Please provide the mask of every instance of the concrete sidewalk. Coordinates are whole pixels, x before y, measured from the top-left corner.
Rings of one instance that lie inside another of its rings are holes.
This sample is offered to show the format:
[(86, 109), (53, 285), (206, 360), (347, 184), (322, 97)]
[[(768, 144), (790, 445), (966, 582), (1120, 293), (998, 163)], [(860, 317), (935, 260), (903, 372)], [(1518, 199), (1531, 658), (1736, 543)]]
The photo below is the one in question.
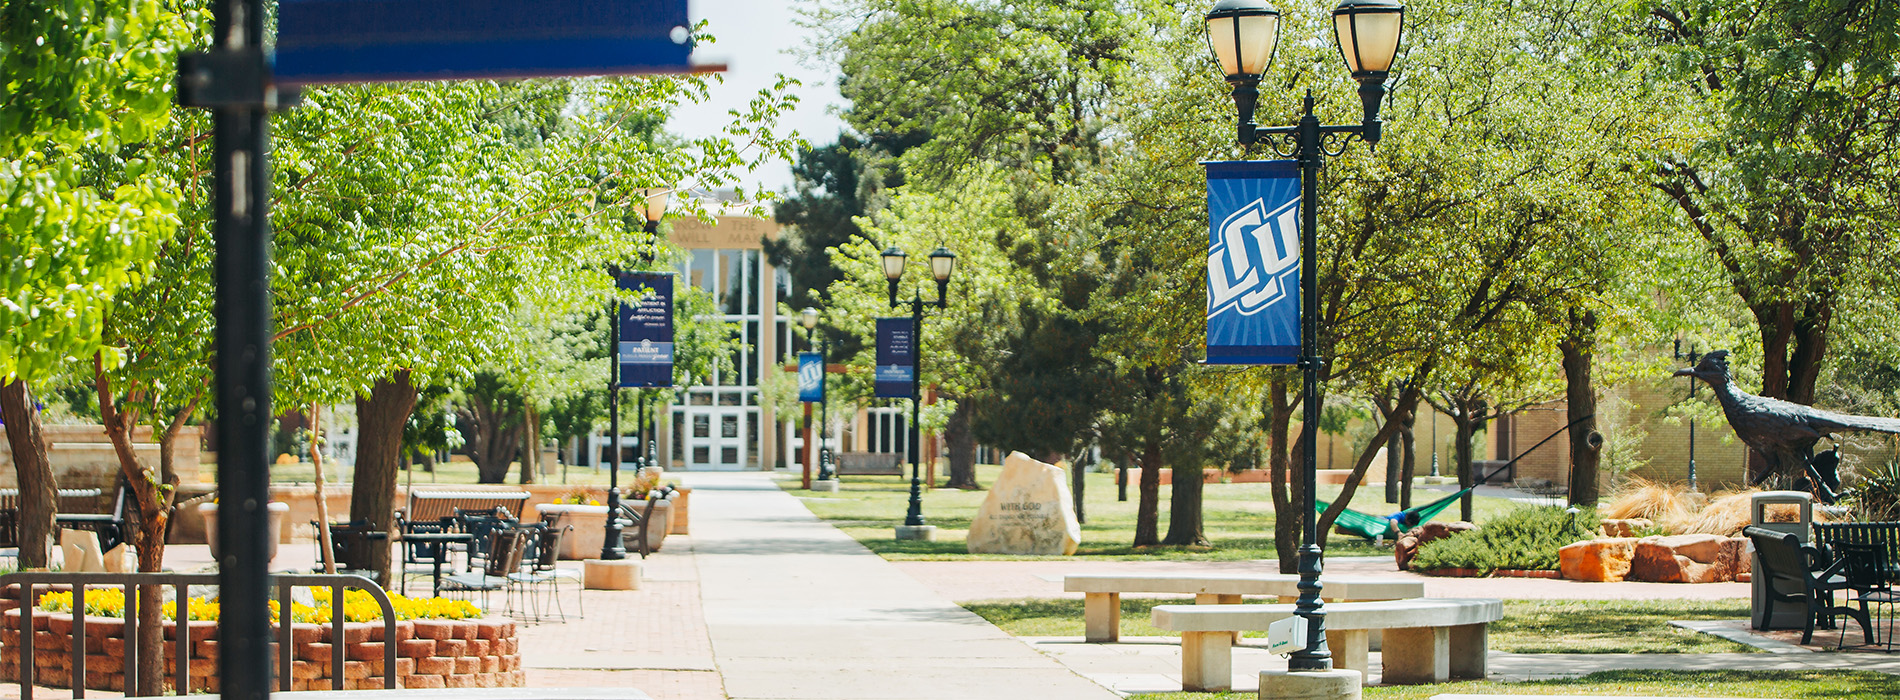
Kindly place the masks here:
[(762, 473), (689, 473), (677, 475), (693, 489), (693, 539), (705, 619), (716, 664), (729, 697), (744, 700), (776, 698), (850, 699), (1021, 698), (1025, 700), (1111, 698), (1118, 696), (951, 602), (814, 515)]

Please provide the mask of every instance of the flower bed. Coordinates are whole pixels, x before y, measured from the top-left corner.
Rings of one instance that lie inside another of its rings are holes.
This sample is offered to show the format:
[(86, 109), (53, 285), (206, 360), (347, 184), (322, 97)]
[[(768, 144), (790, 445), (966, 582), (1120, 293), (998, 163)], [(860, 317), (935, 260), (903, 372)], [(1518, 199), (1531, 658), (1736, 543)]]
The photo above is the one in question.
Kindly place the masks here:
[[(478, 609), (466, 602), (441, 599), (409, 599), (391, 595), (396, 614), (396, 686), (404, 688), (524, 687), (515, 623), (504, 618), (482, 618)], [(318, 588), (312, 607), (292, 602), (292, 690), (329, 690), (336, 670), (342, 674), (345, 689), (383, 689), (385, 634), (380, 608), (367, 593), (353, 590), (346, 594), (343, 638), (345, 661), (342, 669), (331, 669), (333, 640), (328, 589)], [(86, 591), (86, 688), (123, 691), (125, 652), (122, 593), (117, 588)], [(43, 594), (34, 617), (35, 685), (70, 688), (73, 621), (70, 591)], [(192, 691), (218, 692), (216, 622), (217, 602), (196, 599), (188, 603), (186, 637), (189, 648), (187, 671)], [(21, 613), (16, 607), (0, 616), (0, 681), (19, 680)], [(174, 649), (180, 624), (171, 619), (175, 606), (165, 606), (163, 663), (168, 683), (176, 687)], [(272, 644), (272, 664), (276, 665), (276, 644)]]

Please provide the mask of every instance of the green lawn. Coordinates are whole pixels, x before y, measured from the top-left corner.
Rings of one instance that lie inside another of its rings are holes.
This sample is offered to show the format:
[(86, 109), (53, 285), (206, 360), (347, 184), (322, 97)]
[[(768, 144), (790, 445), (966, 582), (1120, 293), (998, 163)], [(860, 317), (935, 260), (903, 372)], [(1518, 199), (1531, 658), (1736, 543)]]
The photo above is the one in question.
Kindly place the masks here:
[[(1268, 484), (1207, 484), (1204, 491), (1204, 531), (1212, 547), (1132, 547), (1137, 491), (1131, 484), (1128, 502), (1117, 502), (1113, 474), (1086, 474), (1084, 531), (1078, 556), (1157, 559), (1226, 560), (1275, 559), (1271, 489)], [(903, 521), (908, 502), (909, 477), (847, 476), (838, 495), (802, 491), (796, 478), (781, 478), (779, 486), (802, 498), (813, 513), (837, 526), (889, 560), (936, 560), (1060, 558), (967, 554), (964, 535), (987, 492), (937, 489), (924, 492), (923, 510), (926, 522), (939, 528), (935, 542), (896, 542), (892, 529)], [(1390, 552), (1354, 536), (1333, 535), (1328, 542), (1328, 554), (1336, 556), (1386, 555)], [(1398, 509), (1383, 502), (1383, 486), (1361, 487), (1353, 499), (1361, 512), (1384, 514)], [(1478, 497), (1474, 508), (1480, 521), (1521, 506), (1508, 500)], [(1169, 486), (1160, 487), (1160, 534), (1166, 536)], [(990, 484), (1001, 470), (1000, 466), (983, 465), (978, 468), (979, 483)], [(1414, 497), (1419, 504), (1440, 497), (1442, 493), (1420, 489)], [(1319, 500), (1332, 500), (1340, 492), (1338, 486), (1321, 486)], [(1440, 515), (1439, 520), (1456, 519), (1455, 507)]]
[[(1631, 670), (1598, 672), (1581, 678), (1512, 683), (1472, 681), (1410, 686), (1368, 686), (1362, 691), (1365, 700), (1425, 700), (1439, 694), (1488, 694), (1712, 697), (1835, 700), (1884, 700), (1900, 696), (1900, 677), (1869, 671), (1824, 670), (1804, 671), (1651, 671)], [(1256, 693), (1183, 693), (1133, 695), (1129, 700), (1255, 700)]]
[[(1520, 653), (1701, 653), (1758, 651), (1752, 647), (1670, 626), (1670, 620), (1745, 619), (1749, 613), (1747, 601), (1652, 600), (1648, 601), (1506, 600), (1504, 618), (1490, 626), (1488, 643), (1493, 650)], [(968, 602), (960, 604), (1012, 635), (1035, 637), (1080, 637), (1084, 632), (1083, 601), (1076, 599), (1030, 599)], [(1159, 604), (1186, 604), (1186, 598), (1122, 598), (1121, 634), (1128, 636), (1175, 636), (1152, 626), (1150, 609)], [(1265, 632), (1248, 632), (1249, 637), (1265, 637)]]

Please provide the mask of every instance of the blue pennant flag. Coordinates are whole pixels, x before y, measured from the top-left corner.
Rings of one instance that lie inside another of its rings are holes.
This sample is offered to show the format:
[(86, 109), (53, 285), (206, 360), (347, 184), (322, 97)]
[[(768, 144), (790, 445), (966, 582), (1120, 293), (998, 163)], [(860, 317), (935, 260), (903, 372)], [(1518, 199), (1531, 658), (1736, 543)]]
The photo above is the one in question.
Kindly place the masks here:
[(798, 398), (799, 402), (815, 403), (824, 401), (825, 391), (824, 379), (826, 370), (822, 354), (815, 352), (800, 352), (798, 358)]
[(673, 387), (674, 363), (673, 273), (627, 272), (618, 276), (619, 289), (634, 291), (644, 290), (645, 296), (636, 304), (621, 303), (619, 313), (620, 341), (617, 355), (620, 366), (619, 386), (623, 388)]
[(1296, 161), (1204, 162), (1208, 175), (1209, 241), (1207, 264), (1207, 364), (1294, 365), (1300, 352), (1300, 182)]

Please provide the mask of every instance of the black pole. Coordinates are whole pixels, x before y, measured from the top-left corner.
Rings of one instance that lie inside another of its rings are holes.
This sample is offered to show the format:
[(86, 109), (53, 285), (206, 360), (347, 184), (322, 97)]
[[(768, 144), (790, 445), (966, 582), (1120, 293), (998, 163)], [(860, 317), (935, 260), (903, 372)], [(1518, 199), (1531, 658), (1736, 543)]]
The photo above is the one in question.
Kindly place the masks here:
[(220, 0), (214, 3), (213, 45), (205, 52), (180, 55), (178, 97), (180, 105), (211, 108), (214, 140), (215, 340), (217, 351), (214, 404), (217, 413), (218, 485), (225, 507), (219, 509), (219, 575), (224, 614), (217, 634), (222, 650), (218, 671), (225, 697), (253, 700), (268, 698), (274, 679), (270, 653), (268, 542), (257, 534), (267, 530), (272, 402), (272, 314), (270, 288), (268, 113), (278, 100), (263, 51), (264, 13), (261, 0)]
[(1323, 603), (1320, 597), (1323, 552), (1318, 543), (1319, 531), (1315, 501), (1317, 450), (1316, 433), (1320, 420), (1319, 375), (1322, 364), (1318, 341), (1317, 245), (1316, 238), (1317, 179), (1322, 162), (1320, 124), (1313, 111), (1314, 103), (1310, 90), (1304, 99), (1304, 113), (1297, 126), (1297, 159), (1301, 173), (1301, 303), (1302, 364), (1304, 371), (1303, 408), (1302, 522), (1302, 546), (1298, 566), (1299, 579), (1295, 614), (1307, 620), (1307, 638), (1305, 646), (1289, 655), (1289, 669), (1293, 671), (1324, 671), (1332, 669), (1332, 660), (1325, 636)]
[(820, 355), (821, 374), (820, 379), (821, 398), (820, 407), (819, 445), (816, 452), (819, 462), (819, 480), (831, 480), (835, 478), (832, 467), (828, 445), (828, 368), (829, 340), (827, 336), (818, 342), (817, 349)]
[(909, 527), (920, 527), (925, 525), (922, 513), (920, 467), (921, 441), (919, 424), (921, 400), (921, 350), (923, 311), (923, 303), (920, 296), (915, 295), (911, 303), (913, 326), (912, 330), (913, 374), (912, 390), (913, 410), (910, 426), (910, 447), (912, 460), (912, 475), (908, 510), (904, 524)]
[[(619, 423), (620, 373), (620, 324), (621, 316), (620, 303), (616, 300), (610, 303), (610, 354), (609, 398), (611, 459), (610, 464), (610, 487), (608, 493), (608, 511), (604, 529), (604, 541), (600, 559), (605, 560), (620, 560), (625, 558), (625, 550), (621, 538), (619, 519), (621, 501), (617, 483), (617, 475), (622, 456), (621, 432)], [(620, 274), (615, 270), (616, 288)]]

